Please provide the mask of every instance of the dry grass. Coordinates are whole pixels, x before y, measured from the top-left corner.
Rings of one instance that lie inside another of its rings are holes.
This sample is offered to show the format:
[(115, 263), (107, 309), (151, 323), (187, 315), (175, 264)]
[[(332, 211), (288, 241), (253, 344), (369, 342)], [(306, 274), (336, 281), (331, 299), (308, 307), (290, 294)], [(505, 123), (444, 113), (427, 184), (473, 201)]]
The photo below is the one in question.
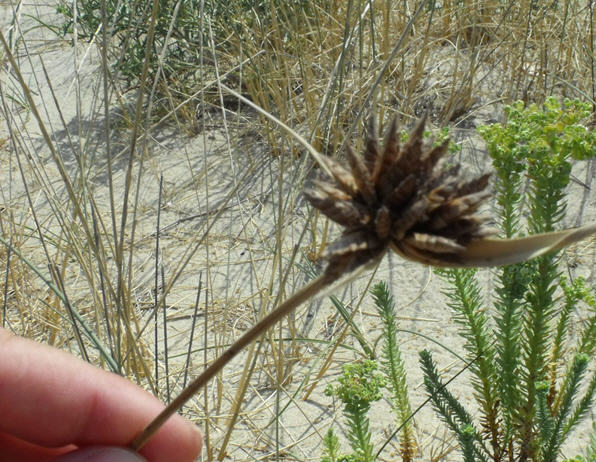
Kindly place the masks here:
[[(300, 187), (312, 167), (312, 159), (274, 123), (241, 105), (217, 83), (231, 86), (304, 136), (322, 154), (337, 155), (346, 139), (360, 152), (357, 136), (371, 109), (378, 109), (381, 122), (397, 111), (406, 127), (427, 109), (435, 126), (467, 127), (498, 116), (501, 105), (519, 99), (538, 102), (553, 94), (595, 101), (591, 2), (469, 1), (422, 2), (317, 0), (267, 3), (270, 13), (264, 16), (248, 10), (228, 21), (223, 16), (200, 16), (205, 36), (196, 48), (195, 79), (162, 78), (147, 65), (140, 77), (141, 87), (130, 91), (108, 65), (122, 50), (111, 47), (108, 27), (90, 43), (75, 38), (72, 47), (32, 18), (42, 18), (46, 25), (59, 23), (54, 4), (0, 1), (0, 26), (7, 44), (0, 48), (0, 114), (4, 119), (0, 134), (0, 273), (3, 327), (79, 354), (102, 367), (122, 373), (167, 401), (257, 319), (306, 282), (332, 230), (322, 216), (307, 214)], [(258, 459), (317, 460), (320, 441), (329, 424), (328, 401), (316, 402), (312, 394), (323, 390), (320, 380), (375, 339), (369, 334), (354, 342), (358, 327), (365, 332), (370, 325), (359, 310), (367, 282), (342, 292), (344, 319), (328, 303), (316, 302), (272, 329), (265, 340), (252, 346), (183, 411), (205, 430), (205, 459)], [(429, 441), (425, 454), (450, 454), (450, 444)]]

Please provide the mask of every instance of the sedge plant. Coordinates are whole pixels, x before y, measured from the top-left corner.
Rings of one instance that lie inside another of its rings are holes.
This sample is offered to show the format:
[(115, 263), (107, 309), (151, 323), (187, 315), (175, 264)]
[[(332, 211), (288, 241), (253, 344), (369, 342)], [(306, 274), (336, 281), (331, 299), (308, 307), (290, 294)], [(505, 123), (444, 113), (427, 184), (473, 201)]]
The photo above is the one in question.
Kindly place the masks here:
[[(448, 142), (429, 147), (421, 141), (426, 119), (421, 120), (403, 145), (399, 141), (396, 117), (390, 125), (384, 146), (380, 146), (376, 125), (372, 118), (362, 155), (356, 155), (347, 144), (348, 166), (322, 155), (294, 131), (241, 95), (221, 83), (220, 88), (274, 121), (304, 146), (326, 176), (313, 181), (304, 192), (312, 207), (344, 228), (343, 234), (324, 254), (328, 264), (322, 275), (278, 305), (235, 342), (213, 362), (130, 444), (133, 449), (140, 449), (165, 421), (243, 349), (301, 304), (349, 274), (374, 265), (390, 250), (405, 258), (424, 264), (461, 267), (494, 266), (527, 260), (564, 247), (596, 231), (595, 225), (564, 231), (542, 233), (519, 239), (493, 239), (486, 236), (482, 226), (484, 221), (474, 213), (487, 195), (484, 190), (488, 184), (486, 175), (467, 182), (460, 178), (456, 169), (444, 169), (439, 161), (447, 150)], [(68, 195), (74, 205), (73, 215), (86, 224), (85, 231), (89, 242), (94, 242), (93, 231), (53, 142), (13, 53), (1, 30), (0, 40), (8, 62), (23, 92), (67, 188)], [(125, 207), (117, 246), (118, 262), (122, 261), (127, 212)], [(157, 0), (153, 4), (148, 40), (154, 36), (158, 4)], [(151, 49), (147, 47), (142, 76), (144, 80), (149, 73)], [(142, 91), (138, 93), (135, 120), (140, 121), (143, 107)], [(130, 152), (136, 151), (137, 130), (132, 133)], [(129, 183), (134, 159), (130, 155), (126, 178)], [(120, 282), (113, 293), (119, 301), (123, 286)], [(129, 188), (125, 188), (124, 204), (128, 203)]]
[[(596, 348), (596, 307), (593, 292), (581, 277), (568, 280), (563, 277), (564, 264), (559, 254), (552, 251), (533, 260), (502, 267), (496, 271), (497, 283), (493, 297), (493, 310), (487, 311), (476, 269), (438, 270), (448, 284), (444, 292), (455, 315), (470, 363), (471, 381), (479, 414), (476, 418), (444, 385), (431, 354), (427, 351), (420, 352), (420, 360), (425, 376), (425, 386), (435, 409), (456, 436), (465, 461), (557, 461), (562, 445), (593, 404), (596, 387), (596, 375), (589, 367)], [(562, 105), (553, 97), (540, 107), (519, 102), (507, 108), (507, 122), (480, 128), (480, 133), (487, 142), (496, 175), (495, 185), (499, 227), (503, 237), (512, 238), (524, 232), (529, 234), (553, 231), (566, 215), (566, 187), (570, 180), (572, 160), (590, 158), (596, 150), (596, 136), (582, 124), (590, 114), (590, 107), (578, 101), (565, 101)], [(575, 317), (581, 312), (582, 319), (578, 335), (571, 335)]]
[(595, 233), (596, 225), (561, 231), (553, 231), (515, 239), (494, 239), (486, 236), (483, 219), (476, 215), (478, 207), (489, 195), (483, 191), (488, 184), (486, 175), (466, 182), (459, 177), (457, 168), (442, 169), (438, 162), (448, 149), (448, 140), (437, 146), (425, 146), (423, 142), (425, 117), (413, 128), (406, 144), (400, 145), (396, 117), (391, 124), (382, 148), (379, 142), (375, 119), (371, 117), (363, 155), (358, 155), (347, 145), (348, 167), (332, 159), (322, 156), (305, 140), (271, 115), (229, 88), (220, 86), (276, 122), (307, 148), (326, 176), (315, 180), (305, 189), (305, 196), (313, 207), (344, 228), (341, 237), (325, 251), (327, 265), (322, 274), (292, 295), (260, 320), (232, 344), (175, 398), (131, 443), (131, 448), (137, 450), (144, 446), (167, 419), (185, 403), (240, 352), (304, 302), (362, 270), (375, 266), (388, 251), (393, 251), (404, 258), (438, 267), (472, 268), (482, 266), (499, 266), (541, 257)]

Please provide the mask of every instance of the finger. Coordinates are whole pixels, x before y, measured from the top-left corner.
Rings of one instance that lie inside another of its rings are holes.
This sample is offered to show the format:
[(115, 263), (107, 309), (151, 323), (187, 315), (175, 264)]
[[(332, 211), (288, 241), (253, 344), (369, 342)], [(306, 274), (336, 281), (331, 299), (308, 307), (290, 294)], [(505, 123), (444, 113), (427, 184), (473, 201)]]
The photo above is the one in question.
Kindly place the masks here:
[[(0, 350), (2, 358), (0, 362), (0, 430), (32, 443), (48, 447), (59, 447), (69, 444), (82, 445), (97, 444), (115, 446), (126, 446), (163, 407), (159, 401), (120, 376), (96, 368), (66, 353), (29, 340), (13, 336), (0, 328)], [(195, 459), (200, 451), (201, 443), (200, 434), (196, 428), (179, 416), (173, 416), (140, 452), (151, 462), (190, 461)]]

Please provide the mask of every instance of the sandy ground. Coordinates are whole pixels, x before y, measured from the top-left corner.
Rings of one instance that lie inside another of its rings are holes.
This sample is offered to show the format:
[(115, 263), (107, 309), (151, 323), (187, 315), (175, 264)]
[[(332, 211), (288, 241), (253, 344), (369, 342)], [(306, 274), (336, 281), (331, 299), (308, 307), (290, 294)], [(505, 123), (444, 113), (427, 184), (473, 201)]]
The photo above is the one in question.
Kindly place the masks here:
[[(197, 242), (217, 212), (222, 211), (222, 216), (206, 237), (210, 245), (201, 245), (182, 273), (168, 300), (169, 347), (172, 355), (186, 351), (196, 288), (209, 260), (210, 312), (216, 315), (223, 306), (235, 306), (222, 321), (232, 339), (249, 327), (260, 300), (255, 295), (271, 273), (277, 209), (278, 174), (284, 172), (283, 194), (288, 194), (295, 211), (288, 215), (283, 245), (289, 255), (304, 224), (305, 208), (299, 190), (291, 187), (302, 175), (294, 162), (294, 173), (282, 159), (271, 158), (264, 149), (265, 142), (233, 126), (248, 127), (254, 115), (248, 112), (224, 120), (219, 113), (209, 113), (208, 130), (193, 138), (162, 125), (150, 131), (139, 191), (140, 203), (137, 221), (134, 284), (139, 308), (151, 307), (154, 271), (154, 241), (160, 175), (164, 182), (161, 221), (162, 256), (166, 273), (175, 271), (192, 239)], [(31, 31), (34, 22), (25, 14), (42, 14), (47, 20), (52, 18), (53, 6), (25, 4), (17, 13), (26, 41), (14, 40), (20, 36), (15, 28), (10, 28), (21, 70), (68, 172), (75, 172), (77, 152), (89, 153), (89, 177), (100, 210), (109, 210), (104, 143), (106, 129), (102, 105), (99, 56), (94, 46), (81, 42), (75, 49), (46, 30)], [(441, 293), (442, 283), (428, 268), (401, 260), (393, 254), (380, 265), (374, 280), (386, 280), (395, 296), (402, 335), (400, 342), (407, 369), (413, 409), (425, 400), (417, 351), (429, 348), (446, 378), (460, 370), (462, 363), (428, 337), (461, 352), (462, 343), (452, 316)], [(321, 450), (312, 446), (326, 430), (335, 412), (330, 399), (322, 391), (338, 371), (335, 366), (307, 399), (289, 400), (302, 378), (322, 355), (319, 345), (302, 346), (301, 359), (294, 367), (293, 382), (289, 383), (282, 403), (291, 402), (281, 421), (281, 440), (299, 458), (309, 460)], [(274, 427), (264, 428), (275, 412), (275, 396), (265, 371), (274, 369), (265, 367), (255, 375), (228, 453), (232, 461), (264, 456), (271, 448)], [(53, 185), (57, 198), (65, 197), (55, 162), (27, 105), (18, 105), (23, 96), (9, 67), (4, 63), (0, 74), (4, 93), (11, 95), (11, 125), (20, 130), (18, 150), (43, 166), (47, 179), (28, 178), (29, 185)], [(499, 107), (482, 105), (482, 100), (463, 128), (454, 128), (453, 137), (462, 147), (461, 160), (471, 175), (490, 170), (486, 151), (473, 126), (500, 119)], [(0, 125), (0, 190), (3, 202), (10, 205), (26, 221), (30, 218), (13, 146), (8, 140), (7, 123)], [(566, 227), (595, 221), (595, 196), (591, 191), (593, 168), (588, 162), (574, 166)], [(416, 434), (423, 450), (421, 461), (435, 457), (454, 443), (427, 404), (415, 417)], [(301, 309), (295, 319), (303, 336), (326, 338), (335, 326), (327, 323), (334, 311), (327, 297)], [(115, 122), (109, 133), (116, 153), (122, 148), (116, 160), (114, 190), (122, 192), (127, 161), (128, 132)], [(592, 241), (567, 251), (564, 257), (573, 265), (572, 274), (593, 278), (594, 256)], [(380, 324), (368, 295), (354, 318), (372, 341), (378, 337)], [(371, 432), (375, 441), (382, 441), (394, 428), (385, 402), (373, 407)], [(52, 229), (53, 199), (42, 195), (38, 186), (33, 195), (35, 211), (42, 222)], [(364, 275), (337, 293), (352, 308), (366, 289), (370, 275)], [(475, 409), (468, 375), (464, 374), (452, 383), (451, 390), (469, 410)], [(582, 426), (563, 449), (567, 457), (577, 454), (587, 443), (589, 425)], [(0, 0), (0, 27), (6, 35), (12, 16), (10, 4)], [(226, 370), (224, 384), (237, 384), (244, 357)], [(487, 291), (495, 283), (492, 271), (480, 271), (479, 276)], [(396, 460), (396, 445), (384, 452), (383, 460)], [(229, 201), (228, 194), (246, 171), (248, 175)], [(211, 436), (216, 440), (225, 427), (221, 418)], [(300, 286), (305, 278), (297, 271), (291, 285)], [(202, 402), (198, 397), (188, 412), (199, 409)], [(347, 353), (341, 351), (335, 359), (352, 359)], [(456, 451), (441, 460), (459, 460)], [(152, 329), (144, 338), (149, 347), (152, 343)], [(184, 358), (172, 362), (171, 367), (181, 367)], [(73, 304), (86, 295), (73, 293)], [(224, 394), (230, 400), (236, 385)], [(24, 248), (33, 256), (35, 248)], [(148, 320), (149, 308), (141, 316)], [(48, 74), (44, 77), (42, 61)]]

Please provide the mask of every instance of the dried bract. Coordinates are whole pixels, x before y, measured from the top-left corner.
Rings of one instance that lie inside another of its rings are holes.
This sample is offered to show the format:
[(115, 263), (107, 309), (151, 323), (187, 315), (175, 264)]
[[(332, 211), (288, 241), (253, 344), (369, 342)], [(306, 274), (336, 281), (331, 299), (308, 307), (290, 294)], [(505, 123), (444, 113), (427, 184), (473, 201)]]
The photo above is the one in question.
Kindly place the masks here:
[(410, 134), (407, 143), (400, 146), (397, 119), (392, 121), (382, 147), (378, 140), (375, 120), (369, 123), (363, 156), (359, 156), (348, 146), (347, 157), (349, 168), (333, 160), (325, 159), (333, 177), (316, 179), (303, 191), (309, 202), (332, 220), (345, 227), (342, 237), (330, 247), (325, 256), (330, 263), (329, 269), (340, 266), (342, 271), (352, 270), (377, 258), (390, 248), (408, 259), (437, 266), (468, 266), (463, 255), (468, 243), (486, 236), (487, 231), (483, 226), (485, 220), (477, 215), (478, 207), (491, 195), (484, 191), (488, 185), (488, 174), (465, 182), (459, 175), (458, 165), (444, 170), (440, 165), (440, 160), (447, 151), (448, 141), (434, 147), (427, 147), (423, 141), (425, 118), (422, 118)]

